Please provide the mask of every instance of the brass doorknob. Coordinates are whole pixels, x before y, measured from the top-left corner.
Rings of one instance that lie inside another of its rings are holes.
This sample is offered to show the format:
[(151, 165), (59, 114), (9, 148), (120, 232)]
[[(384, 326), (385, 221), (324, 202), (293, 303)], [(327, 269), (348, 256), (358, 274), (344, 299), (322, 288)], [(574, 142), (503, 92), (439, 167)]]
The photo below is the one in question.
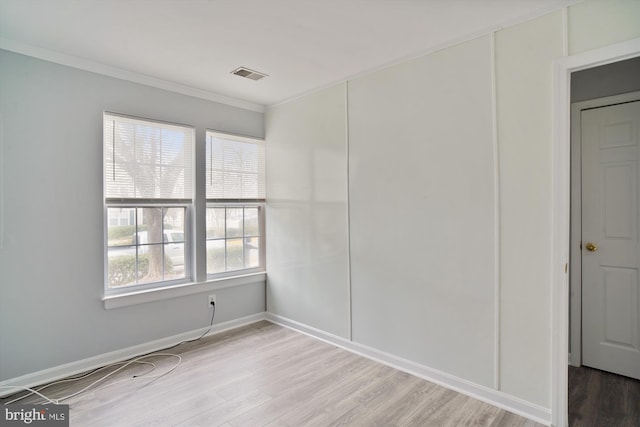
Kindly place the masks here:
[(590, 242), (586, 244), (585, 247), (588, 251), (593, 252), (597, 251), (598, 247), (596, 244)]

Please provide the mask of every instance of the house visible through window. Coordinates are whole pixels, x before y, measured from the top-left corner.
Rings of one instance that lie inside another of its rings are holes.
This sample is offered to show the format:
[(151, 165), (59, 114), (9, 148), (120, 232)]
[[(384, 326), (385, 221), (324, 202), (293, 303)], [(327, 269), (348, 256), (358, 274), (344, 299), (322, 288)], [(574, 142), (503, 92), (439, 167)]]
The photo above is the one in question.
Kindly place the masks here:
[(264, 231), (265, 167), (264, 144), (262, 140), (217, 133), (208, 131), (206, 137), (206, 193), (207, 203), (206, 226), (207, 272), (209, 276), (242, 270), (248, 272), (264, 268)]
[(105, 290), (108, 295), (133, 286), (146, 288), (187, 281), (190, 276), (190, 254), (188, 242), (188, 221), (193, 195), (193, 160), (194, 128), (104, 113), (104, 184), (107, 237)]

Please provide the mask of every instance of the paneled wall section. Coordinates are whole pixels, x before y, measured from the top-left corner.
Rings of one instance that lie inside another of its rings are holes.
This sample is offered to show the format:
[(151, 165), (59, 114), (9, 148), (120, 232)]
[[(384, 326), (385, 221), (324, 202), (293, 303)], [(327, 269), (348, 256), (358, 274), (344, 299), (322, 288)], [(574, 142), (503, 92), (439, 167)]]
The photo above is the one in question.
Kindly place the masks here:
[[(267, 143), (270, 165), (268, 198), (288, 193), (297, 200), (312, 200), (316, 193), (312, 149), (324, 147), (336, 155), (320, 179), (335, 182), (340, 194), (350, 194), (333, 217), (335, 229), (348, 230), (348, 240), (314, 238), (312, 217), (300, 221), (308, 213), (306, 201), (298, 214), (271, 204), (268, 211), (269, 237), (269, 274), (277, 267), (268, 292), (268, 309), (272, 313), (345, 338), (350, 329), (352, 342), (452, 375), (477, 386), (499, 390), (495, 396), (506, 396), (551, 419), (551, 281), (553, 165), (552, 126), (552, 62), (568, 53), (576, 53), (639, 37), (640, 3), (634, 0), (588, 0), (458, 45), (349, 81), (346, 114), (341, 85), (271, 109), (266, 115)], [(334, 258), (320, 270), (310, 251), (321, 241), (333, 246)], [(294, 224), (295, 233), (286, 238), (276, 236), (288, 222)]]
[(351, 212), (351, 258), (354, 341), (382, 350), (486, 386), (494, 384), (494, 245), (494, 175), (492, 123), (491, 39), (487, 36), (349, 82), (349, 188)]
[(347, 219), (347, 156), (346, 85), (342, 84), (309, 96), (268, 110), (265, 119), (269, 124), (267, 128), (267, 258), (268, 268), (267, 309), (271, 312), (344, 338), (349, 338), (348, 230)]

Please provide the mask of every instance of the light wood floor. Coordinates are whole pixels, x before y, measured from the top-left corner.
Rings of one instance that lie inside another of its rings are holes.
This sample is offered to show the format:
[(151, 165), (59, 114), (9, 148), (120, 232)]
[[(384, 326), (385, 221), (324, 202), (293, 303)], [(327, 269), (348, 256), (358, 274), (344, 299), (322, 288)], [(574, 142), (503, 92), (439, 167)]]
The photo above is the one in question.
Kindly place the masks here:
[[(261, 322), (180, 346), (168, 351), (182, 356), (182, 365), (164, 377), (129, 380), (131, 376), (149, 371), (149, 365), (135, 365), (122, 371), (96, 388), (65, 402), (70, 404), (71, 426), (251, 426), (288, 427), (345, 425), (354, 426), (476, 426), (532, 427), (541, 425), (487, 404), (293, 331), (267, 322)], [(57, 398), (79, 390), (102, 374), (68, 385), (56, 385), (45, 391), (50, 397)], [(174, 364), (173, 358), (153, 358), (156, 373)], [(30, 397), (25, 402), (36, 400)]]

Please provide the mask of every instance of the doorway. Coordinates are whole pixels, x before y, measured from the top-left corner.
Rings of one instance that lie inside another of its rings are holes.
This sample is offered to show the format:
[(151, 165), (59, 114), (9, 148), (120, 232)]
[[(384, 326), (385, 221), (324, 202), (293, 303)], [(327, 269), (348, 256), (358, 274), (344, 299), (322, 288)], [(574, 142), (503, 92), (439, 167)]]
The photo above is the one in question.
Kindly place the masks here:
[(569, 322), (570, 335), (569, 352), (569, 420), (579, 426), (582, 419), (623, 420), (627, 417), (638, 417), (640, 409), (627, 405), (628, 393), (640, 392), (640, 381), (626, 377), (640, 377), (640, 342), (638, 271), (639, 204), (638, 195), (640, 151), (640, 56), (606, 65), (575, 72), (571, 76), (571, 223), (570, 256), (571, 260)]
[(570, 229), (570, 182), (570, 130), (571, 76), (579, 71), (640, 57), (640, 37), (631, 40), (586, 52), (557, 59), (553, 65), (554, 78), (553, 91), (553, 161), (552, 174), (553, 178), (552, 213), (552, 246), (551, 250), (552, 268), (552, 348), (551, 421), (552, 425), (561, 427), (568, 425), (568, 401), (569, 343), (570, 339), (569, 312), (570, 306), (569, 291)]

